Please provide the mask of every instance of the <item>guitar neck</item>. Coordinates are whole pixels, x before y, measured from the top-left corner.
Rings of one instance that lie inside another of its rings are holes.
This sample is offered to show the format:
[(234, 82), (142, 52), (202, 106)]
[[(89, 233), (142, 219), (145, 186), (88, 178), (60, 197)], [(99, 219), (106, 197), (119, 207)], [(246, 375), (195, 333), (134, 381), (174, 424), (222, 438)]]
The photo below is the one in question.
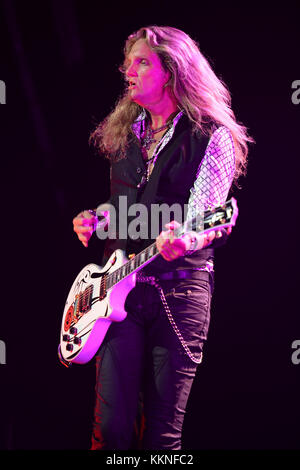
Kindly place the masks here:
[(107, 275), (106, 280), (106, 285), (107, 289), (114, 286), (115, 284), (119, 282), (126, 277), (136, 272), (144, 267), (156, 258), (159, 254), (157, 247), (155, 242), (149, 246), (142, 251), (122, 266), (110, 274)]
[[(222, 206), (215, 207), (211, 210), (206, 210), (203, 214), (199, 214), (195, 217), (185, 222), (174, 231), (175, 238), (179, 238), (189, 231), (195, 231), (199, 233), (207, 233), (213, 230), (235, 225), (235, 223), (238, 213), (236, 199), (232, 198)], [(126, 277), (141, 269), (155, 259), (159, 254), (156, 244), (155, 242), (136, 255), (122, 266), (106, 276), (106, 288), (109, 289)]]

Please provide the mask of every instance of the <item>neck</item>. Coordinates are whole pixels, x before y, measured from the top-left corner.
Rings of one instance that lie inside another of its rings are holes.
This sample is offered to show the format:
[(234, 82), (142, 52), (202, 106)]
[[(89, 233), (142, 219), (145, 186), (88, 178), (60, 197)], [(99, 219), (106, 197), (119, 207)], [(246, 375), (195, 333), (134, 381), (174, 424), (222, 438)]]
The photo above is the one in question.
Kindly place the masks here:
[(165, 99), (154, 105), (150, 105), (145, 108), (150, 112), (151, 120), (151, 128), (154, 130), (159, 128), (163, 126), (167, 123), (170, 116), (178, 110), (177, 102), (169, 96), (166, 96)]

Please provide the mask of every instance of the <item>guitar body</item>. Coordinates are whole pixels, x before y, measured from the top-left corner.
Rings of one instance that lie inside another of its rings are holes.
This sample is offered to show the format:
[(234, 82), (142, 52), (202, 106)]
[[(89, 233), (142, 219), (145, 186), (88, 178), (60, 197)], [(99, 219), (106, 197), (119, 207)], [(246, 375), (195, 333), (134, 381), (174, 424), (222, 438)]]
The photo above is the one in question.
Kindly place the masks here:
[(86, 363), (95, 355), (100, 346), (111, 323), (115, 321), (118, 322), (124, 320), (126, 316), (126, 312), (124, 308), (125, 301), (128, 294), (135, 285), (135, 273), (121, 280), (114, 288), (106, 290), (105, 281), (107, 275), (112, 273), (128, 261), (122, 250), (116, 250), (111, 256), (105, 266), (101, 267), (95, 264), (89, 264), (82, 269), (76, 278), (72, 286), (67, 298), (63, 314), (60, 337), (59, 354), (61, 361), (66, 365), (72, 362), (81, 364)]
[[(61, 362), (68, 367), (72, 362), (82, 364), (86, 363), (95, 355), (103, 340), (108, 329), (112, 322), (119, 322), (126, 318), (125, 301), (128, 294), (135, 285), (136, 281), (136, 272), (151, 262), (159, 253), (155, 242), (129, 261), (122, 250), (117, 250), (113, 253), (104, 267), (102, 268), (95, 264), (89, 264), (80, 271), (71, 288), (64, 308), (58, 352)], [(207, 233), (218, 228), (234, 226), (238, 213), (236, 200), (232, 198), (224, 204), (206, 211), (200, 218), (196, 217), (184, 223), (177, 231), (176, 236), (181, 236), (186, 232), (193, 230), (203, 233)]]

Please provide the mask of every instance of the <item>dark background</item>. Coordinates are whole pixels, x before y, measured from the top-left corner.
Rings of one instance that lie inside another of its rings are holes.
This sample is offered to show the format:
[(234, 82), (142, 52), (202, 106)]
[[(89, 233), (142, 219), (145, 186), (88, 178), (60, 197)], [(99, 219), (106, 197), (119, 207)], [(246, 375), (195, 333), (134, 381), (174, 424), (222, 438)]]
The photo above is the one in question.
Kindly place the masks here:
[(239, 182), (243, 188), (232, 193), (238, 200), (239, 218), (227, 245), (219, 250), (216, 263), (216, 286), (209, 337), (203, 362), (195, 380), (185, 420), (183, 439), (184, 449), (300, 449), (299, 365), (291, 363), (292, 342), (300, 337), (298, 297), (298, 199), (300, 105), (292, 104), (292, 82), (300, 78), (299, 55), (299, 6), (284, 1), (284, 6), (255, 6), (194, 2), (123, 2), (121, 6), (112, 2), (68, 0), (35, 2), (31, 1), (2, 0), (0, 4), (0, 79), (6, 82), (7, 104), (0, 107), (0, 146), (2, 169), (2, 249), (3, 270), (0, 339), (6, 343), (6, 364), (0, 364), (1, 397), (0, 410), (0, 449), (89, 449), (94, 395), (94, 362), (66, 369), (58, 362), (57, 351), (63, 306), (73, 279), (84, 265), (90, 262), (100, 263), (103, 244), (94, 237), (88, 250), (81, 245), (72, 230), (72, 218), (82, 209), (96, 206), (108, 198), (108, 164), (89, 147), (88, 138), (96, 123), (103, 119), (113, 107), (123, 87), (118, 67), (122, 59), (122, 47), (127, 36), (142, 26), (153, 24), (173, 26), (182, 29), (199, 42), (200, 48), (232, 92), (232, 105), (238, 120), (245, 124), (256, 141), (251, 147), (248, 175)]

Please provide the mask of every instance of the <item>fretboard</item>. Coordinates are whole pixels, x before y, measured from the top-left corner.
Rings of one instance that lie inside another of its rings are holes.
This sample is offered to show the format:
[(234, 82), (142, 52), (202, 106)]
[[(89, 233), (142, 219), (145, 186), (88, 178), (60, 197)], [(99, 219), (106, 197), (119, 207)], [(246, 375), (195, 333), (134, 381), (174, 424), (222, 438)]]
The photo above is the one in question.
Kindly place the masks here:
[(106, 290), (112, 287), (123, 279), (139, 269), (141, 269), (153, 260), (159, 253), (155, 242), (136, 255), (130, 260), (119, 268), (110, 274), (106, 275)]
[[(176, 229), (174, 231), (174, 238), (181, 238), (186, 232), (193, 231), (200, 233), (206, 233), (217, 227), (220, 228), (234, 225), (238, 214), (236, 199), (232, 198), (221, 206), (215, 207), (210, 210), (205, 210), (204, 213), (200, 214), (185, 222)], [(154, 242), (119, 268), (105, 276), (105, 290), (109, 289), (129, 275), (141, 269), (153, 260), (159, 253), (155, 242)]]

